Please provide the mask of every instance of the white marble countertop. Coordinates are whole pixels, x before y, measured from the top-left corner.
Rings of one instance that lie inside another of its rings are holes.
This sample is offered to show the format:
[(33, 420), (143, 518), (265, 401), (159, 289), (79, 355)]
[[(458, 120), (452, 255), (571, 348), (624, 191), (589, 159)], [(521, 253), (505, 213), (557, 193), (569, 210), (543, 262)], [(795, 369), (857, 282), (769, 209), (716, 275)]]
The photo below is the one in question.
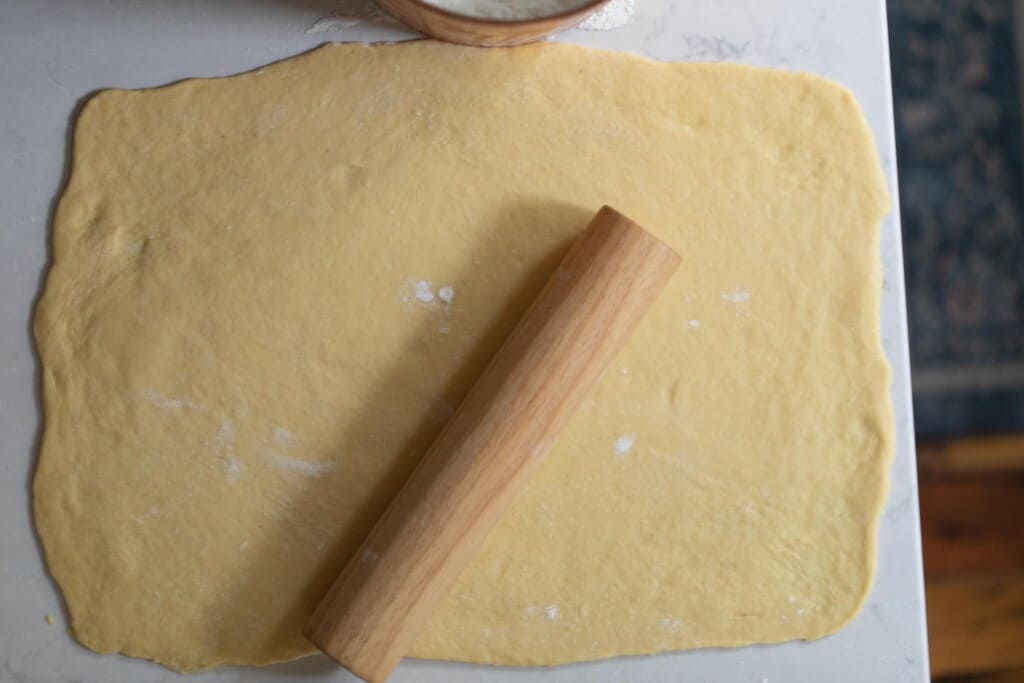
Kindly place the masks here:
[[(363, 0), (175, 0), (35, 1), (0, 0), (0, 293), (0, 545), (0, 680), (16, 682), (150, 683), (175, 680), (178, 676), (158, 666), (118, 656), (97, 656), (78, 646), (65, 633), (66, 618), (56, 589), (47, 576), (31, 526), (28, 490), (41, 424), (36, 388), (38, 369), (29, 333), (31, 312), (48, 260), (48, 221), (65, 171), (69, 121), (82, 97), (101, 87), (152, 87), (185, 77), (231, 74), (299, 53), (326, 41), (401, 39), (410, 35), (392, 24), (340, 21), (314, 23), (329, 15), (359, 13)], [(788, 683), (920, 683), (928, 680), (921, 560), (898, 211), (893, 211), (882, 226), (881, 254), (884, 278), (881, 307), (883, 344), (893, 368), (892, 396), (897, 434), (891, 489), (881, 523), (876, 579), (866, 605), (853, 622), (836, 635), (816, 642), (669, 654), (543, 669), (502, 669), (431, 662), (404, 662), (391, 679), (397, 682), (505, 681), (510, 683), (586, 681)], [(568, 31), (559, 40), (640, 53), (661, 60), (722, 60), (815, 72), (844, 84), (855, 93), (873, 130), (894, 202), (898, 207), (884, 0), (837, 3), (800, 0), (638, 0), (636, 14), (625, 28), (602, 32)], [(189, 677), (198, 683), (355, 680), (319, 656), (263, 669), (224, 668)]]

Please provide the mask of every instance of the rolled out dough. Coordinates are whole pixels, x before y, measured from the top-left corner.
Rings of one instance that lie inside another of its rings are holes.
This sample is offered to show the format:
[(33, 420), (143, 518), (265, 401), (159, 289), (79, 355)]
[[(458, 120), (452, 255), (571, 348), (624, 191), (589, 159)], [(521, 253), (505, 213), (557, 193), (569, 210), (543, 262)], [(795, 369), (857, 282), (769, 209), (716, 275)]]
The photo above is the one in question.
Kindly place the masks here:
[(90, 99), (76, 124), (72, 174), (55, 218), (54, 261), (35, 322), (43, 369), (46, 426), (35, 485), (35, 514), (50, 567), (66, 598), (75, 636), (90, 649), (145, 657), (185, 672), (225, 662), (263, 664), (311, 653), (299, 627), (572, 240), (602, 203), (610, 203), (670, 242), (685, 258), (680, 272), (421, 637), (414, 656), (518, 665), (547, 664), (665, 650), (822, 637), (851, 619), (868, 590), (891, 443), (888, 373), (877, 336), (878, 226), (888, 204), (870, 134), (849, 92), (812, 76), (724, 65), (669, 64), (557, 44), (488, 51), (417, 41), (393, 46), (331, 45), (248, 74), (145, 91), (106, 91)]

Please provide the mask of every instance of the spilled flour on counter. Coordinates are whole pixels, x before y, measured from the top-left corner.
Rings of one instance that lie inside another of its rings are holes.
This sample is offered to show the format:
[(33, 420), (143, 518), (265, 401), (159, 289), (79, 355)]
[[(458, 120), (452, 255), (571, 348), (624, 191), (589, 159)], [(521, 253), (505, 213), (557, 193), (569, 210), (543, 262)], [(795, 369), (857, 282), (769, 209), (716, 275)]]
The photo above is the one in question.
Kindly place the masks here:
[(338, 31), (343, 31), (364, 22), (363, 19), (338, 16), (329, 16), (320, 19), (313, 23), (310, 27), (306, 29), (306, 33), (316, 33)]
[(345, 12), (322, 17), (306, 28), (305, 33), (312, 34), (330, 32), (342, 32), (362, 24), (377, 24), (395, 26), (401, 26), (400, 22), (382, 9), (373, 0), (366, 0), (356, 6), (343, 8)]
[(590, 31), (616, 29), (625, 26), (633, 15), (635, 8), (634, 0), (611, 0), (580, 23), (577, 28)]

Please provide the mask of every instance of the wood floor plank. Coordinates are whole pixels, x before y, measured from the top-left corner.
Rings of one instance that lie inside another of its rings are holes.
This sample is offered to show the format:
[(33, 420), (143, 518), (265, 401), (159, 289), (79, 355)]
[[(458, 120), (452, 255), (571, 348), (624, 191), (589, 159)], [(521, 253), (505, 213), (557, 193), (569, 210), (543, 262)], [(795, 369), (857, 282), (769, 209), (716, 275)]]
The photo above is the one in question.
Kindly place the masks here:
[(1024, 472), (1024, 432), (1005, 435), (961, 438), (941, 441), (917, 443), (918, 471), (923, 475), (930, 476), (1003, 472)]
[(933, 678), (933, 683), (1024, 683), (1024, 669), (1012, 670), (982, 673), (948, 676), (944, 676)]
[(920, 499), (925, 576), (936, 577), (967, 573), (1002, 573), (1024, 569), (1024, 474), (994, 474), (990, 475), (947, 477), (923, 477), (920, 483)]
[(976, 576), (935, 579), (926, 582), (929, 638), (933, 677), (1024, 669), (1024, 571), (1000, 576)]

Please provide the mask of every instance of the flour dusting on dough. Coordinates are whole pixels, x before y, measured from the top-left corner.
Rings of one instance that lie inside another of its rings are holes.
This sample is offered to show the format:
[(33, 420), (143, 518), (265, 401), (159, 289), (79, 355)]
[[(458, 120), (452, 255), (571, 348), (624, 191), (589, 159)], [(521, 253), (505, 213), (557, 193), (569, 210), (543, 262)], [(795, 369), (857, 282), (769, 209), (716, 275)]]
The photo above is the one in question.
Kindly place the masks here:
[(188, 399), (182, 398), (175, 398), (164, 395), (152, 389), (141, 389), (136, 394), (156, 407), (167, 410), (177, 410), (182, 408), (186, 408), (200, 412), (207, 412), (206, 406)]
[(233, 421), (229, 419), (224, 419), (221, 424), (214, 438), (214, 453), (221, 461), (221, 468), (230, 484), (238, 480), (241, 467), (233, 456), (233, 445), (235, 434)]
[(434, 295), (431, 289), (431, 285), (428, 281), (422, 280), (415, 283), (414, 295), (417, 300), (424, 303), (431, 303), (434, 299)]
[(549, 605), (545, 606), (535, 605), (528, 605), (525, 610), (526, 613), (531, 616), (542, 616), (548, 620), (553, 621), (557, 618), (558, 610), (556, 605)]
[(293, 472), (314, 478), (319, 478), (334, 469), (336, 463), (328, 462), (314, 463), (286, 456), (272, 452), (266, 453), (273, 461), (278, 468), (284, 471)]
[(676, 633), (682, 628), (682, 621), (675, 619), (666, 617), (666, 618), (661, 619), (660, 624), (661, 629), (670, 633)]
[(442, 285), (435, 291), (432, 281), (410, 277), (404, 283), (401, 297), (402, 303), (410, 303), (414, 300), (424, 306), (436, 307), (440, 302), (447, 306), (452, 303), (454, 296), (454, 287), (450, 285)]
[(229, 419), (225, 419), (221, 424), (215, 437), (215, 444), (218, 450), (229, 450), (234, 437), (234, 426), (233, 421)]
[(620, 458), (628, 454), (632, 448), (637, 434), (633, 433), (632, 434), (622, 435), (616, 438), (613, 447), (615, 455)]
[(159, 515), (159, 508), (155, 506), (151, 506), (146, 512), (140, 515), (136, 516), (135, 521), (137, 524), (142, 525), (149, 519), (153, 518)]
[(701, 321), (696, 319), (692, 319), (688, 321), (688, 323), (689, 327), (693, 329), (698, 329), (701, 325)]
[(282, 471), (296, 473), (318, 479), (335, 468), (336, 462), (311, 462), (286, 455), (281, 450), (287, 450), (297, 443), (297, 438), (285, 428), (278, 426), (273, 429), (272, 436), (272, 444), (262, 449), (262, 454), (273, 462), (276, 467)]
[(751, 293), (744, 291), (738, 291), (734, 292), (721, 294), (721, 299), (730, 303), (737, 304), (746, 302), (751, 299)]
[(291, 445), (295, 443), (297, 439), (294, 434), (282, 427), (276, 426), (273, 430), (272, 436), (274, 441), (280, 444)]
[(238, 478), (240, 474), (240, 466), (233, 458), (229, 458), (222, 464), (222, 469), (229, 483), (234, 483)]

